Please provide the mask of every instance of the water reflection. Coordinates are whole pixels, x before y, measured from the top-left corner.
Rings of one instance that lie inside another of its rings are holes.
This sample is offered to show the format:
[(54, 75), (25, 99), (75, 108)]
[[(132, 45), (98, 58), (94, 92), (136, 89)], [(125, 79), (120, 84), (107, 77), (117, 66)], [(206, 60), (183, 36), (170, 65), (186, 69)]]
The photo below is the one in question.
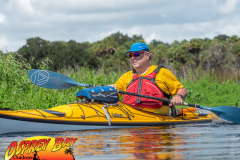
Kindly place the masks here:
[[(190, 137), (188, 135), (176, 134), (180, 132), (181, 128), (176, 128), (172, 126), (165, 126), (163, 127), (152, 127), (138, 128), (111, 130), (94, 131), (76, 132), (68, 133), (65, 138), (69, 137), (73, 137), (78, 138), (74, 148), (74, 155), (79, 156), (99, 155), (118, 154), (122, 156), (126, 159), (180, 159), (184, 157), (183, 151), (192, 150), (196, 150), (189, 148), (176, 148), (177, 146), (186, 145), (185, 139)], [(187, 144), (194, 144), (197, 142), (191, 142)], [(193, 138), (195, 134), (191, 134), (191, 138)], [(127, 157), (122, 155), (128, 155)]]
[(13, 139), (19, 141), (27, 137), (38, 136), (48, 136), (56, 138), (78, 138), (73, 147), (73, 153), (76, 160), (81, 159), (135, 159), (143, 160), (141, 159), (176, 159), (180, 160), (187, 159), (239, 159), (240, 155), (240, 125), (222, 124), (213, 124), (200, 124), (180, 125), (156, 127), (149, 127), (121, 129), (97, 130), (86, 131), (64, 132), (39, 133), (7, 135), (0, 137), (0, 159), (3, 159), (6, 149)]

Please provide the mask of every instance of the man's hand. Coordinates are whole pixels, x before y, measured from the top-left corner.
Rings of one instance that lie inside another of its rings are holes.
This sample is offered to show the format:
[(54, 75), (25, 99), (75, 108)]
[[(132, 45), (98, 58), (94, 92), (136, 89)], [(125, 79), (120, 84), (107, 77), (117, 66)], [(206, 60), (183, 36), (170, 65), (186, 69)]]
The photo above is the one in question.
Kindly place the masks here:
[(176, 105), (177, 106), (181, 106), (183, 102), (183, 101), (186, 97), (188, 93), (186, 89), (185, 88), (181, 88), (177, 91), (176, 95), (172, 98), (172, 103), (169, 104), (169, 106)]
[(173, 97), (172, 100), (173, 103), (170, 103), (169, 106), (176, 105), (177, 106), (181, 106), (183, 102), (183, 100), (180, 95), (177, 95)]
[(113, 84), (107, 86), (110, 86), (117, 90), (117, 86)]

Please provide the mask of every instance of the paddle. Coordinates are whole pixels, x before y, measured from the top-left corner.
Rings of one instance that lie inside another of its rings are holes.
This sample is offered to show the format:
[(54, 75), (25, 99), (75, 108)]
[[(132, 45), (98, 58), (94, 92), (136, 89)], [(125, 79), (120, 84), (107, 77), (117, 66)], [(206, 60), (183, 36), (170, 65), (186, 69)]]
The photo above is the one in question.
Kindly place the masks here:
[(64, 75), (54, 72), (44, 70), (34, 69), (28, 72), (29, 77), (32, 83), (38, 86), (46, 88), (57, 89), (66, 89), (71, 88), (76, 86), (89, 87), (90, 87), (90, 85), (81, 83), (79, 83)]
[[(77, 82), (70, 78), (64, 75), (54, 72), (36, 69), (33, 69), (28, 72), (29, 77), (33, 84), (34, 84), (41, 87), (55, 89), (66, 89), (71, 88), (77, 86), (87, 87), (91, 87), (91, 85)], [(185, 106), (189, 106), (198, 108), (211, 111), (212, 112), (219, 117), (225, 120), (236, 123), (240, 123), (240, 108), (236, 107), (229, 106), (225, 106), (213, 107), (213, 108), (192, 104), (188, 104), (190, 103), (183, 102), (184, 107)], [(163, 101), (171, 103), (173, 101), (165, 99), (164, 99), (148, 96), (137, 94), (122, 91), (116, 90), (116, 91), (120, 93), (125, 94), (136, 96)]]

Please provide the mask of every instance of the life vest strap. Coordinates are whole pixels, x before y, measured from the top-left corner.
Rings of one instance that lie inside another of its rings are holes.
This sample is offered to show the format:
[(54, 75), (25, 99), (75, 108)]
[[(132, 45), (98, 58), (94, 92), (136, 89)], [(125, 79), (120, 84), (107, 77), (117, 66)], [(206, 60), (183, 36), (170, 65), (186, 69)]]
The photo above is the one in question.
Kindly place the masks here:
[(157, 74), (161, 68), (167, 68), (163, 65), (159, 65), (153, 72), (155, 72)]

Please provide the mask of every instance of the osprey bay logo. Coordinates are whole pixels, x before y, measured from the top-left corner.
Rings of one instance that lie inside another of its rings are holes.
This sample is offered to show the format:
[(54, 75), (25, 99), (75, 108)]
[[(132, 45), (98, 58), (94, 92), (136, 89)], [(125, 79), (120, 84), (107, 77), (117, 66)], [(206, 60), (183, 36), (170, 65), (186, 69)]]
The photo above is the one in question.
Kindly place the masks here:
[(31, 78), (30, 78), (33, 84), (38, 85), (42, 85), (46, 83), (49, 79), (49, 77), (50, 77), (48, 72), (43, 70), (38, 70), (40, 71), (35, 71), (31, 76)]
[(18, 142), (15, 141), (10, 144), (6, 151), (5, 156), (5, 160), (75, 160), (72, 148), (77, 139), (78, 138), (65, 138), (67, 139), (61, 138), (54, 138), (42, 136), (38, 136), (36, 137), (31, 137)]

